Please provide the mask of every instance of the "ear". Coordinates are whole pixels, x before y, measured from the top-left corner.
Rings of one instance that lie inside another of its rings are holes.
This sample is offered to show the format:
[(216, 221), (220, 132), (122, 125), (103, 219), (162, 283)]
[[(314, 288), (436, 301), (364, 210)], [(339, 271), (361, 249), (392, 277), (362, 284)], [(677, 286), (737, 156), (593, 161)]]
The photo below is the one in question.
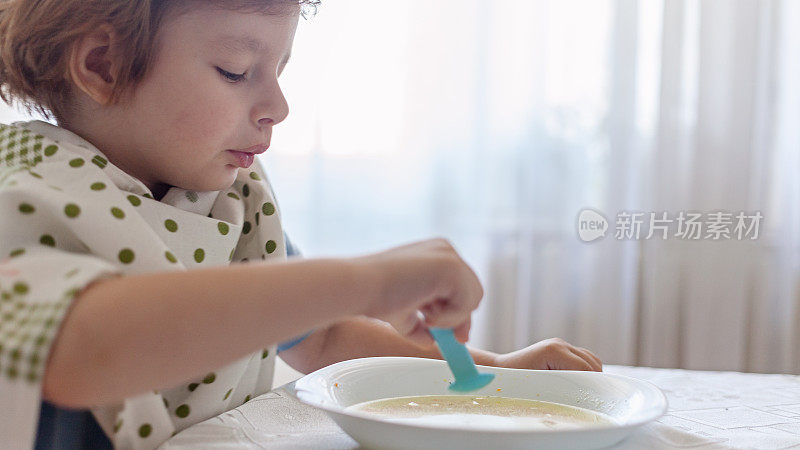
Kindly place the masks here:
[(108, 105), (114, 87), (119, 65), (114, 51), (118, 43), (116, 36), (112, 27), (104, 23), (95, 30), (79, 39), (73, 46), (68, 69), (72, 82), (84, 93), (100, 105)]

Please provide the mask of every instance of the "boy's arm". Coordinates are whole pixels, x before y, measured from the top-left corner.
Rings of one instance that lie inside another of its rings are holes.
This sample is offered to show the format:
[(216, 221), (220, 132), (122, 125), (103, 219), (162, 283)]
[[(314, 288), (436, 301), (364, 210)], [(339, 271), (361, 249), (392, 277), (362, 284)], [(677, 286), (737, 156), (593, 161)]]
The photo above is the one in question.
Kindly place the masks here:
[[(340, 321), (315, 331), (300, 343), (280, 353), (280, 357), (293, 368), (303, 373), (308, 373), (337, 362), (355, 358), (377, 356), (408, 356), (438, 359), (442, 359), (439, 351), (435, 344), (423, 347), (416, 344), (401, 335), (390, 325), (379, 320), (361, 316)], [(487, 351), (468, 347), (475, 363), (480, 365), (495, 366), (497, 354)]]
[[(382, 321), (361, 316), (343, 320), (314, 332), (295, 346), (280, 353), (281, 358), (300, 372), (307, 373), (337, 362), (353, 358), (377, 356), (409, 356), (442, 359), (435, 344), (420, 346), (399, 334), (394, 328)], [(573, 345), (559, 338), (552, 338), (543, 340), (513, 352), (500, 354), (474, 348), (467, 347), (476, 364), (490, 366), (546, 370), (581, 370), (602, 371), (602, 361), (588, 349)]]
[(43, 383), (43, 398), (62, 406), (84, 408), (115, 402), (150, 389), (160, 389), (176, 385), (273, 343), (295, 336), (303, 330), (327, 326), (336, 321), (364, 313), (363, 299), (375, 297), (374, 286), (363, 279), (354, 265), (342, 260), (315, 259), (294, 261), (278, 264), (265, 263), (121, 277), (103, 280), (91, 284), (73, 300), (48, 357)]
[[(259, 349), (295, 336), (305, 330), (327, 327), (335, 322), (363, 314), (390, 322), (401, 334), (424, 341), (427, 336), (419, 311), (424, 313), (424, 320), (437, 325), (451, 327), (465, 335), (469, 328), (469, 315), (478, 305), (484, 292), (477, 277), (448, 241), (440, 238), (408, 244), (381, 252), (356, 258), (299, 260), (277, 263), (255, 263), (191, 270), (127, 276), (99, 281), (88, 286), (73, 299), (48, 356), (42, 386), (44, 398), (61, 406), (83, 408), (115, 403), (136, 394), (170, 387), (216, 369)], [(353, 340), (361, 337), (345, 335), (332, 341), (347, 343), (336, 347), (333, 353), (358, 348)], [(383, 344), (377, 343), (380, 352), (405, 350)], [(343, 356), (355, 356), (351, 350)]]

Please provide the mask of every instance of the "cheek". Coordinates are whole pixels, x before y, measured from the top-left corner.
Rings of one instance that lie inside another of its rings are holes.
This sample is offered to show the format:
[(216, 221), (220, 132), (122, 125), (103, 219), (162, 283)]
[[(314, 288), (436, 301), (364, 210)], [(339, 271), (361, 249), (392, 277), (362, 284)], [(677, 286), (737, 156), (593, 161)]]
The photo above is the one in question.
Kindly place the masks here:
[(216, 78), (218, 74), (200, 74), (201, 69), (189, 70), (171, 70), (167, 68), (162, 71), (156, 71), (142, 87), (137, 96), (134, 123), (141, 124), (138, 141), (159, 154), (153, 156), (159, 160), (170, 159), (174, 156), (181, 157), (184, 164), (200, 164), (226, 149), (239, 144), (236, 139), (237, 132), (241, 127), (244, 110), (236, 86), (226, 86), (223, 81)]
[(174, 92), (169, 105), (170, 111), (168, 122), (170, 133), (174, 138), (190, 145), (197, 151), (197, 146), (210, 147), (209, 150), (223, 150), (216, 147), (224, 144), (233, 133), (237, 112), (233, 110), (233, 100), (231, 96), (214, 95), (207, 91), (203, 92), (196, 89), (182, 89), (182, 92)]

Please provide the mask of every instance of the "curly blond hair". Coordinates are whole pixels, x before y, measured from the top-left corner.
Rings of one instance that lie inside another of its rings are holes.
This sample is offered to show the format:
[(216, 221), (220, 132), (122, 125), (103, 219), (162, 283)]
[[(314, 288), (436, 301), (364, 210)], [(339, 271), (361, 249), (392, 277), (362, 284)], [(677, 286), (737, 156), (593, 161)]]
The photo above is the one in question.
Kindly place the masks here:
[(269, 14), (275, 13), (279, 8), (291, 5), (300, 5), (302, 14), (306, 19), (314, 15), (321, 0), (0, 0), (0, 98), (10, 105), (18, 101), (28, 112), (37, 111), (45, 117), (63, 121), (69, 111), (72, 85), (68, 63), (74, 45), (84, 36), (95, 30), (102, 24), (109, 24), (116, 34), (120, 46), (114, 49), (120, 63), (119, 71), (116, 75), (110, 101), (117, 102), (124, 93), (134, 88), (145, 76), (154, 58), (156, 36), (159, 26), (168, 14), (177, 14), (201, 3), (208, 3), (224, 9), (247, 10)]

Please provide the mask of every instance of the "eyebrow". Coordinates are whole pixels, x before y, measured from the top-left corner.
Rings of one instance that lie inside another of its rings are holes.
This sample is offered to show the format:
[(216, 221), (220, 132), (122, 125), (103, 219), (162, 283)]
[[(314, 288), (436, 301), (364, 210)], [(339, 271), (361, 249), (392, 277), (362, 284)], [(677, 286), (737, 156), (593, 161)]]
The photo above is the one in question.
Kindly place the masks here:
[(225, 35), (216, 41), (222, 48), (234, 52), (250, 52), (254, 53), (262, 50), (265, 46), (262, 41), (248, 35), (241, 36)]
[[(237, 53), (256, 53), (266, 48), (266, 45), (261, 40), (249, 35), (239, 36), (229, 35), (225, 35), (215, 42), (225, 50)], [(280, 63), (284, 65), (288, 63), (292, 53), (287, 53)]]

